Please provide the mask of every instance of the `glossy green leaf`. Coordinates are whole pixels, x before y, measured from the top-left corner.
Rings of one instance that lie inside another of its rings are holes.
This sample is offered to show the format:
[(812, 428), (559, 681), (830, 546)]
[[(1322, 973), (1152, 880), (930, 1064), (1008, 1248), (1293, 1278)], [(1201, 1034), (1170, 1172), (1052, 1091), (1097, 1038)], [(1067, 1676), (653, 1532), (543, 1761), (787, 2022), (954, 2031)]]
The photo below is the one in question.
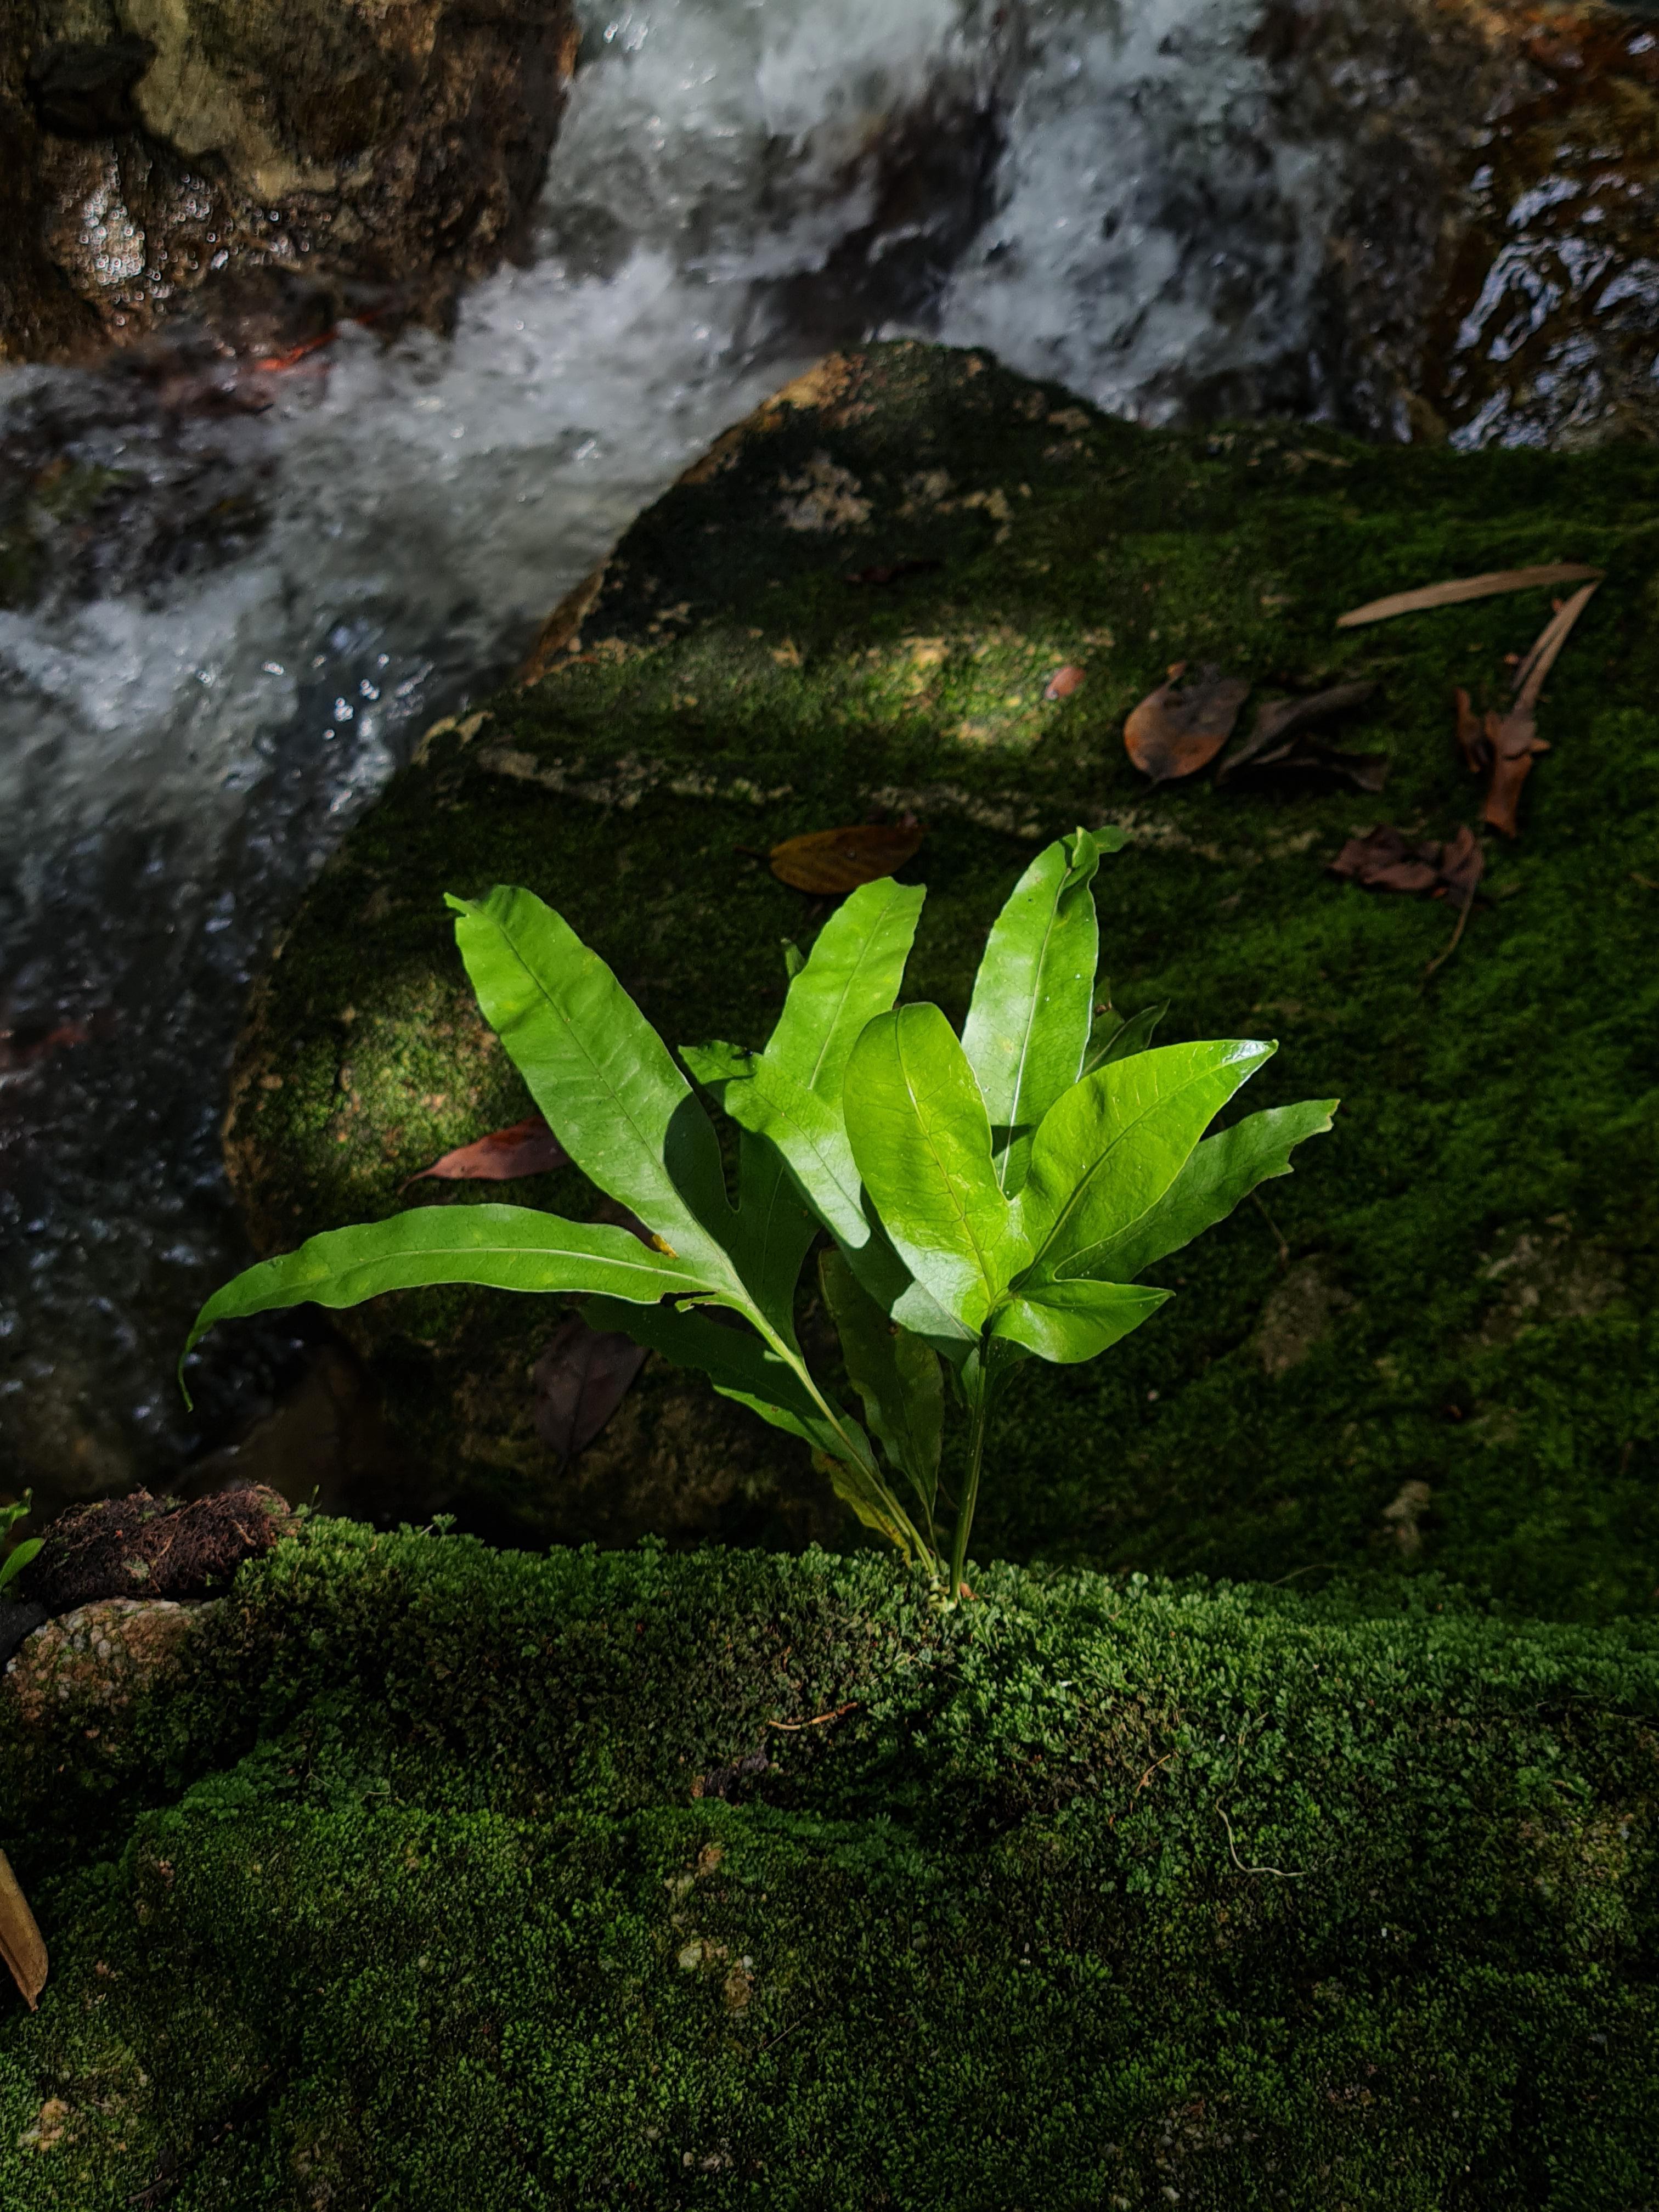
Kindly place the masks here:
[(1148, 1318), (1172, 1293), (1139, 1285), (1100, 1281), (1051, 1282), (1028, 1294), (1017, 1294), (996, 1312), (990, 1332), (995, 1338), (1018, 1345), (1046, 1360), (1058, 1364), (1075, 1364), (1097, 1357)]
[(0, 1592), (40, 1554), (45, 1540), (35, 1536), (18, 1543), (0, 1562)]
[(482, 1009), (526, 1080), (536, 1103), (575, 1164), (601, 1188), (629, 1208), (708, 1279), (737, 1280), (721, 1240), (729, 1216), (715, 1131), (665, 1046), (606, 965), (550, 908), (526, 890), (497, 887), (482, 903), (448, 898), (457, 915), (456, 936)]
[(839, 1111), (847, 1062), (859, 1036), (871, 1018), (890, 1009), (901, 984), (926, 890), (884, 878), (857, 888), (825, 922), (804, 966), (792, 979), (783, 1010), (765, 1048), (768, 1060)]
[(1168, 1000), (1143, 1010), (1127, 1019), (1113, 1016), (1096, 1023), (1082, 1071), (1085, 1075), (1107, 1064), (1133, 1056), (1148, 1048), (1158, 1024), (1168, 1011)]
[(620, 1299), (639, 1303), (719, 1289), (684, 1261), (644, 1244), (628, 1230), (609, 1224), (569, 1222), (550, 1213), (506, 1204), (416, 1206), (386, 1220), (319, 1233), (293, 1252), (251, 1267), (222, 1287), (201, 1308), (185, 1345), (185, 1355), (217, 1322), (307, 1303), (338, 1310), (398, 1289), (462, 1283), (529, 1293), (605, 1291)]
[(682, 1055), (693, 1074), (714, 1094), (723, 1110), (742, 1127), (775, 1144), (797, 1183), (804, 1201), (839, 1240), (857, 1247), (867, 1240), (870, 1230), (861, 1204), (861, 1182), (837, 1103), (833, 1104), (794, 1079), (770, 1054), (749, 1054), (728, 1044), (682, 1048)]
[(1036, 1133), (1027, 1184), (1018, 1201), (1020, 1222), (1036, 1255), (1030, 1275), (1018, 1287), (1028, 1292), (1042, 1283), (1095, 1271), (1091, 1249), (1126, 1233), (1164, 1197), (1214, 1116), (1277, 1048), (1269, 1043), (1243, 1039), (1164, 1047), (1110, 1063), (1079, 1082), (1051, 1109)]
[(821, 1287), (839, 1338), (848, 1377), (862, 1401), (866, 1421), (894, 1466), (908, 1477), (931, 1518), (934, 1509), (942, 1437), (944, 1393), (939, 1358), (923, 1340), (894, 1323), (860, 1283), (843, 1253), (832, 1248), (821, 1253), (818, 1266)]
[(1089, 1039), (1098, 947), (1098, 930), (1091, 884), (1101, 856), (1094, 836), (1082, 830), (1046, 848), (1030, 865), (993, 926), (977, 975), (961, 1043), (983, 1097), (992, 1127), (994, 1164), (1001, 1187), (1012, 1195), (1024, 1182), (1034, 1129), (1051, 1105), (1079, 1079)]
[(859, 1170), (891, 1240), (914, 1276), (962, 1327), (977, 1331), (994, 1302), (1031, 1255), (992, 1166), (990, 1124), (982, 1097), (957, 1037), (938, 1007), (923, 1003), (879, 1017), (865, 1029), (848, 1063), (844, 1097), (848, 1130)]
[(1128, 1281), (1223, 1218), (1261, 1182), (1292, 1172), (1289, 1153), (1301, 1141), (1329, 1130), (1338, 1100), (1307, 1101), (1255, 1114), (1199, 1144), (1164, 1197), (1136, 1222), (1084, 1255), (1090, 1275)]
[[(643, 1307), (603, 1295), (585, 1301), (581, 1312), (592, 1328), (622, 1331), (675, 1364), (705, 1373), (719, 1392), (745, 1404), (773, 1425), (803, 1439), (818, 1451), (846, 1451), (848, 1440), (839, 1436), (792, 1368), (747, 1327), (726, 1324), (699, 1309), (680, 1310), (671, 1304)], [(848, 1432), (856, 1431), (857, 1425), (848, 1421)], [(868, 1455), (867, 1440), (858, 1437)]]

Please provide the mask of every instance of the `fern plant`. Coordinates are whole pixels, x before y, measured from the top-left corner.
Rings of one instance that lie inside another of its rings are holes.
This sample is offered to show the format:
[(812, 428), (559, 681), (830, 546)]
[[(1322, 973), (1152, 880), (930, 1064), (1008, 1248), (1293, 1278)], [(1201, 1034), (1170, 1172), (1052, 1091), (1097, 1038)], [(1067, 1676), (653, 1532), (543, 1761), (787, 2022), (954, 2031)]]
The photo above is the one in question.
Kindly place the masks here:
[[(235, 1278), (202, 1308), (185, 1352), (217, 1321), (308, 1301), (343, 1308), (392, 1290), (448, 1282), (580, 1297), (593, 1326), (622, 1330), (807, 1444), (848, 1506), (924, 1568), (944, 1603), (960, 1593), (996, 1394), (1016, 1362), (1092, 1359), (1149, 1318), (1170, 1294), (1136, 1279), (1226, 1214), (1262, 1179), (1288, 1172), (1294, 1146), (1329, 1127), (1334, 1100), (1257, 1112), (1215, 1135), (1205, 1132), (1276, 1047), (1254, 1039), (1152, 1047), (1156, 1014), (1094, 1020), (1098, 935), (1091, 882), (1120, 833), (1079, 830), (1043, 850), (1024, 873), (991, 931), (960, 1039), (936, 1006), (896, 1003), (925, 891), (885, 879), (860, 887), (830, 916), (806, 958), (788, 947), (789, 987), (780, 1020), (761, 1049), (717, 1042), (681, 1048), (680, 1062), (739, 1131), (735, 1198), (728, 1190), (715, 1127), (684, 1073), (599, 956), (530, 890), (500, 887), (480, 902), (451, 897), (459, 949), (482, 1007), (572, 1161), (649, 1233), (507, 1205), (417, 1206), (385, 1222), (326, 1231)], [(821, 1237), (817, 1274), (862, 1420), (813, 1375), (794, 1320), (802, 1269)], [(954, 1498), (939, 1483), (946, 1379), (969, 1425), (966, 1474)]]

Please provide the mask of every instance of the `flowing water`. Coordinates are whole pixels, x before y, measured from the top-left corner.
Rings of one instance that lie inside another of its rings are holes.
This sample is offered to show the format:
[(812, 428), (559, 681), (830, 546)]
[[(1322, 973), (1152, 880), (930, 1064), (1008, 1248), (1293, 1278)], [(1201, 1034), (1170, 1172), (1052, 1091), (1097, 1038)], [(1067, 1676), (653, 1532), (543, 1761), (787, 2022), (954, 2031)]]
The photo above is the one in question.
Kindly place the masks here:
[[(431, 720), (500, 678), (555, 600), (717, 431), (831, 344), (879, 331), (978, 343), (1141, 419), (1276, 408), (1397, 434), (1404, 419), (1388, 362), (1425, 280), (1405, 248), (1434, 204), (1353, 127), (1389, 64), (1363, 25), (1309, 77), (1295, 37), (1264, 36), (1261, 0), (648, 0), (588, 10), (575, 90), (548, 178), (537, 255), (474, 291), (453, 338), (381, 340), (356, 325), (287, 372), (239, 383), (194, 370), (18, 371), (0, 383), (0, 463), (31, 488), (33, 604), (0, 616), (0, 1488), (30, 1478), (66, 1496), (160, 1476), (256, 1415), (294, 1364), (292, 1339), (245, 1329), (212, 1352), (193, 1423), (170, 1382), (178, 1340), (198, 1298), (243, 1257), (216, 1156), (225, 1063), (251, 970), (301, 887)], [(1374, 320), (1333, 301), (1333, 239), (1379, 189), (1395, 193), (1402, 266), (1376, 281)]]

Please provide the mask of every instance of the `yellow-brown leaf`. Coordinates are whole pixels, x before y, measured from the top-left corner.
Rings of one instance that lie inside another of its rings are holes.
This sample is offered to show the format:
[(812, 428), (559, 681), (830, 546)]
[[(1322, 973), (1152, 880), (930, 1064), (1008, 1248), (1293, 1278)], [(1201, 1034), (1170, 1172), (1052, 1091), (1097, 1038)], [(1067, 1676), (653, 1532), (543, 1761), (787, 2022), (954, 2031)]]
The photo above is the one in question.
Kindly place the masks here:
[(800, 890), (823, 896), (847, 893), (867, 883), (892, 874), (916, 854), (925, 835), (920, 826), (863, 824), (805, 835), (784, 841), (772, 849), (769, 857), (773, 872), (782, 881)]
[(47, 1952), (34, 1917), (3, 1852), (0, 1852), (0, 1954), (32, 2011), (46, 1983), (49, 1965)]
[(1381, 599), (1346, 612), (1337, 618), (1336, 627), (1346, 629), (1368, 624), (1402, 614), (1434, 609), (1525, 589), (1601, 577), (1602, 570), (1579, 563), (1555, 563), (1453, 579)]

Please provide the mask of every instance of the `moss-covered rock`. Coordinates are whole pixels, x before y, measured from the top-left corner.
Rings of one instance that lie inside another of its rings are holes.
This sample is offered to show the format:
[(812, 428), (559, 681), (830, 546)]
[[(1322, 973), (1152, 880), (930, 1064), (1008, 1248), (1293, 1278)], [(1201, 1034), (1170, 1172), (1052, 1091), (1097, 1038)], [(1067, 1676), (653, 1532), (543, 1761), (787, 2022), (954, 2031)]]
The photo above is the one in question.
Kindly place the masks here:
[[(629, 532), (613, 559), (550, 623), (523, 687), (434, 733), (313, 891), (255, 997), (228, 1133), (231, 1170), (262, 1249), (441, 1194), (402, 1183), (444, 1150), (529, 1111), (528, 1097), (471, 1004), (441, 895), (527, 883), (598, 945), (670, 1041), (764, 1036), (785, 983), (777, 940), (810, 937), (819, 913), (752, 857), (787, 834), (914, 809), (929, 834), (908, 874), (930, 890), (908, 988), (959, 1018), (985, 927), (1036, 843), (1079, 822), (1121, 823), (1132, 844), (1100, 877), (1104, 970), (1121, 1007), (1172, 1001), (1162, 1038), (1273, 1034), (1284, 1044), (1251, 1102), (1340, 1092), (1343, 1113), (1298, 1170), (1166, 1270), (1179, 1296), (1156, 1322), (1093, 1368), (1023, 1373), (976, 1530), (982, 1552), (1272, 1578), (1331, 1564), (1448, 1571), (1537, 1612), (1595, 1619), (1649, 1606), (1659, 1578), (1654, 1294), (1659, 653), (1654, 629), (1659, 453), (1635, 446), (1579, 455), (1371, 448), (1301, 427), (1154, 434), (1110, 419), (974, 354), (900, 344), (832, 361), (728, 436)], [(820, 1528), (793, 1448), (678, 1376), (648, 1376), (593, 1451), (562, 1478), (533, 1440), (529, 1370), (552, 1323), (538, 1302), (447, 1293), (391, 1298), (351, 1319), (406, 1431), (450, 1471), (468, 1524), (497, 1536), (727, 1533), (787, 1541)], [(1608, 575), (1551, 678), (1519, 843), (1492, 842), (1482, 898), (1453, 957), (1445, 906), (1361, 893), (1323, 868), (1353, 828), (1381, 819), (1444, 836), (1480, 808), (1452, 739), (1452, 685), (1494, 705), (1549, 607), (1540, 591), (1339, 633), (1343, 608), (1435, 578), (1563, 558), (1601, 563)], [(1198, 781), (1152, 791), (1124, 756), (1123, 714), (1177, 659), (1223, 662), (1267, 696), (1354, 676), (1380, 684), (1362, 738), (1392, 763), (1381, 799), (1326, 784)], [(573, 1170), (509, 1194), (580, 1212), (592, 1200)], [(1062, 664), (1085, 672), (1063, 701), (1044, 694)]]
[(1000, 1569), (950, 1618), (887, 1559), (672, 1553), (492, 1554), (470, 1540), (319, 1523), (241, 1573), (232, 1596), (170, 1621), (167, 1659), (140, 1696), (100, 1697), (67, 1656), (27, 1668), (32, 1686), (68, 1668), (69, 1702), (0, 1691), (0, 1840), (33, 1897), (54, 1962), (38, 2016), (0, 1993), (0, 2200), (10, 2212), (81, 2212), (164, 2199), (179, 2212), (647, 2206), (1164, 2207), (1630, 2212), (1659, 2187), (1659, 2130), (1651, 2094), (1659, 1650), (1649, 1628), (1503, 1625), (1425, 1582), (1369, 1620), (1337, 1601)]

